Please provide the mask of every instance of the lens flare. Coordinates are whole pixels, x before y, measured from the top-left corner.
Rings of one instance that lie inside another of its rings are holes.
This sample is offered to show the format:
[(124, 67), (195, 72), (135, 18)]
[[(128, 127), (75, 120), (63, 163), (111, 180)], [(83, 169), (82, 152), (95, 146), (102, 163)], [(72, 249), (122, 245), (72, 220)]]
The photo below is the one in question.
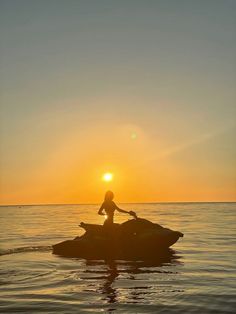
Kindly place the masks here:
[(137, 138), (137, 133), (136, 132), (132, 132), (130, 136), (132, 140), (136, 140)]

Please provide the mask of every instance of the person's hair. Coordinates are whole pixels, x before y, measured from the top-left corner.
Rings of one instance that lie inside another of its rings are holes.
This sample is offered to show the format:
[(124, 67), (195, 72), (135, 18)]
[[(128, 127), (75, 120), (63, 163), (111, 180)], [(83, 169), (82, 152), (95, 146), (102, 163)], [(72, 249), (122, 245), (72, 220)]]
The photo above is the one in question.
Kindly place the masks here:
[(105, 194), (104, 200), (106, 201), (110, 201), (113, 200), (114, 196), (114, 193), (111, 191), (107, 191)]

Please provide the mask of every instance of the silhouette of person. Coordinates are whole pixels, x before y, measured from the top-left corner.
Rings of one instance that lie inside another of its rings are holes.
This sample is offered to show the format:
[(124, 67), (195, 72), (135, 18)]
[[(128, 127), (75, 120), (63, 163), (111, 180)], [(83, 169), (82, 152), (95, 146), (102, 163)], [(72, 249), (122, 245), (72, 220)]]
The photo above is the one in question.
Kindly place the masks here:
[[(136, 213), (133, 211), (126, 211), (118, 207), (113, 200), (114, 196), (113, 192), (111, 191), (107, 191), (105, 194), (104, 202), (102, 204), (98, 212), (99, 215), (106, 215), (107, 217), (105, 221), (104, 222), (104, 226), (109, 226), (113, 224), (114, 213), (115, 211), (116, 210), (122, 213), (126, 213), (136, 217)], [(105, 213), (102, 211), (105, 210)]]

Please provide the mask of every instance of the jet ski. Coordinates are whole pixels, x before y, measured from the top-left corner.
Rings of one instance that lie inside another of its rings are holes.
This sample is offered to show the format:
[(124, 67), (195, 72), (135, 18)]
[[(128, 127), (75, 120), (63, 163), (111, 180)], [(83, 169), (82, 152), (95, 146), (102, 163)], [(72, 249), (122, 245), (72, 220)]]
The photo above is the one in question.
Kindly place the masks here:
[(54, 245), (53, 246), (53, 254), (55, 254), (66, 257), (72, 257), (90, 259), (104, 259), (143, 260), (155, 258), (167, 253), (170, 246), (176, 243), (180, 237), (183, 237), (183, 233), (166, 228), (163, 227), (146, 219), (136, 217), (121, 224), (101, 225), (82, 223), (79, 225), (86, 231), (83, 235), (79, 236), (72, 240), (67, 240)]

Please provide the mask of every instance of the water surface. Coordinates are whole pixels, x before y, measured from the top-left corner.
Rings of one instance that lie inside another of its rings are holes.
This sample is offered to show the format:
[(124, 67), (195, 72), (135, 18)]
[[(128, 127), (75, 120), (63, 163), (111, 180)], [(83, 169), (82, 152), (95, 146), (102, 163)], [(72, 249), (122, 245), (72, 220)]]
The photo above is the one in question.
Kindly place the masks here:
[[(233, 313), (236, 307), (235, 296), (235, 267), (236, 203), (164, 203), (160, 204), (122, 204), (121, 207), (128, 210), (135, 210), (139, 216), (145, 218), (169, 228), (183, 232), (185, 236), (172, 247), (173, 253), (171, 258), (160, 262), (126, 261), (87, 261), (83, 259), (72, 259), (59, 257), (52, 254), (51, 245), (66, 239), (70, 239), (84, 232), (77, 227), (81, 221), (93, 223), (103, 223), (103, 217), (97, 215), (98, 206), (92, 205), (14, 206), (0, 208), (0, 312), (5, 313), (31, 312), (37, 313), (107, 313)], [(121, 222), (127, 219), (127, 215), (117, 213), (116, 222)]]

